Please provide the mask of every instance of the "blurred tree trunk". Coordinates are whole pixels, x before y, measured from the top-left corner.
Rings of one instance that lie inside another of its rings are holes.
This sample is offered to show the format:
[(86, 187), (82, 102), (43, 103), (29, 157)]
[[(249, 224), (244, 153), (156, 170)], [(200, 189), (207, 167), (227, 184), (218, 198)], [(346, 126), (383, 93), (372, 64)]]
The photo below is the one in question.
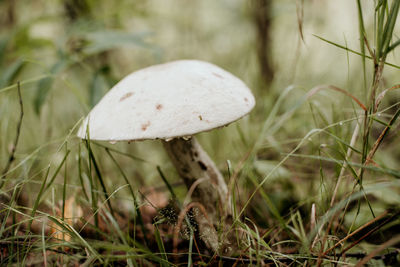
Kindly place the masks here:
[(0, 8), (1, 12), (0, 13), (0, 28), (5, 29), (10, 29), (14, 25), (16, 21), (15, 16), (15, 11), (16, 1), (18, 0), (7, 0), (3, 1), (0, 1)]
[(87, 0), (65, 0), (63, 1), (65, 13), (68, 19), (72, 21), (74, 21), (80, 18), (81, 17), (89, 16), (91, 11), (89, 6), (86, 1)]
[(256, 29), (257, 35), (257, 50), (261, 76), (267, 85), (270, 84), (273, 79), (274, 75), (274, 69), (272, 65), (272, 57), (270, 37), (271, 33), (271, 14), (272, 0), (252, 0), (252, 5), (251, 5), (253, 17)]

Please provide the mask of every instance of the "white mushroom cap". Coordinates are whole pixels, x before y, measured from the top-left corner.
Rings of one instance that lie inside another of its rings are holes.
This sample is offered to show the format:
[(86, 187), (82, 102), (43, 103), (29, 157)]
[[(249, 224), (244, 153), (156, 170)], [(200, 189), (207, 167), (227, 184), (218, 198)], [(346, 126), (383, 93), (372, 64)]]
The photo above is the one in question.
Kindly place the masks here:
[(111, 89), (91, 111), (84, 121), (78, 132), (79, 138), (86, 138), (88, 126), (90, 139), (114, 141), (127, 140), (162, 139), (190, 136), (200, 132), (207, 131), (224, 126), (242, 117), (251, 111), (255, 104), (255, 100), (249, 88), (239, 79), (228, 72), (212, 64), (196, 60), (182, 60), (153, 66), (132, 73), (123, 79)]

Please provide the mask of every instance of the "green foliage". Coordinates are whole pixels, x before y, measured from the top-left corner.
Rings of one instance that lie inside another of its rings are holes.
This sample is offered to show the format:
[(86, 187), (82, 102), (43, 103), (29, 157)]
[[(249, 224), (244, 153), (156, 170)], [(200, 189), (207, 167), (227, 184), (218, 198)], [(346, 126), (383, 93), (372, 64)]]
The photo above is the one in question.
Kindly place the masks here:
[(39, 114), (41, 108), (45, 102), (48, 94), (53, 85), (54, 79), (54, 77), (66, 67), (67, 63), (65, 60), (60, 60), (62, 61), (58, 62), (52, 66), (51, 66), (48, 77), (46, 77), (38, 82), (36, 93), (36, 97), (34, 99), (34, 109), (37, 114)]

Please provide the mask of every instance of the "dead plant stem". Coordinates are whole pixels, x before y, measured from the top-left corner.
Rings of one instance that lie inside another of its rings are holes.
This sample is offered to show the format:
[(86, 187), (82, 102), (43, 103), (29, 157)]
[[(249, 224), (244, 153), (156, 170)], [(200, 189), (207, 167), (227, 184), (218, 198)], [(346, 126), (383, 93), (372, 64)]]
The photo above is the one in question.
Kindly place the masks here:
[(17, 85), (19, 101), (20, 109), (20, 113), (19, 120), (17, 124), (15, 140), (11, 149), (10, 155), (7, 163), (5, 167), (2, 172), (0, 184), (0, 188), (2, 188), (5, 182), (5, 179), (12, 164), (15, 160), (15, 154), (17, 147), (21, 131), (23, 117), (24, 115), (23, 103), (20, 86), (20, 82), (18, 82)]

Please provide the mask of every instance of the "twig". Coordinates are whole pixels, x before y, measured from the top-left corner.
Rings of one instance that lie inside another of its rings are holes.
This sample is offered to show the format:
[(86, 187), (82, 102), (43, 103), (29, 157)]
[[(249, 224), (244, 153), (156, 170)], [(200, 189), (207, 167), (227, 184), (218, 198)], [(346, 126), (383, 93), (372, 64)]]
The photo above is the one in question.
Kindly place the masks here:
[(19, 101), (20, 109), (20, 115), (16, 131), (16, 135), (10, 154), (8, 161), (5, 167), (2, 172), (0, 179), (1, 179), (0, 186), (1, 189), (4, 184), (4, 181), (9, 170), (12, 164), (15, 159), (15, 153), (18, 143), (21, 131), (22, 122), (24, 114), (22, 97), (21, 92), (20, 86), (20, 82), (17, 83)]

